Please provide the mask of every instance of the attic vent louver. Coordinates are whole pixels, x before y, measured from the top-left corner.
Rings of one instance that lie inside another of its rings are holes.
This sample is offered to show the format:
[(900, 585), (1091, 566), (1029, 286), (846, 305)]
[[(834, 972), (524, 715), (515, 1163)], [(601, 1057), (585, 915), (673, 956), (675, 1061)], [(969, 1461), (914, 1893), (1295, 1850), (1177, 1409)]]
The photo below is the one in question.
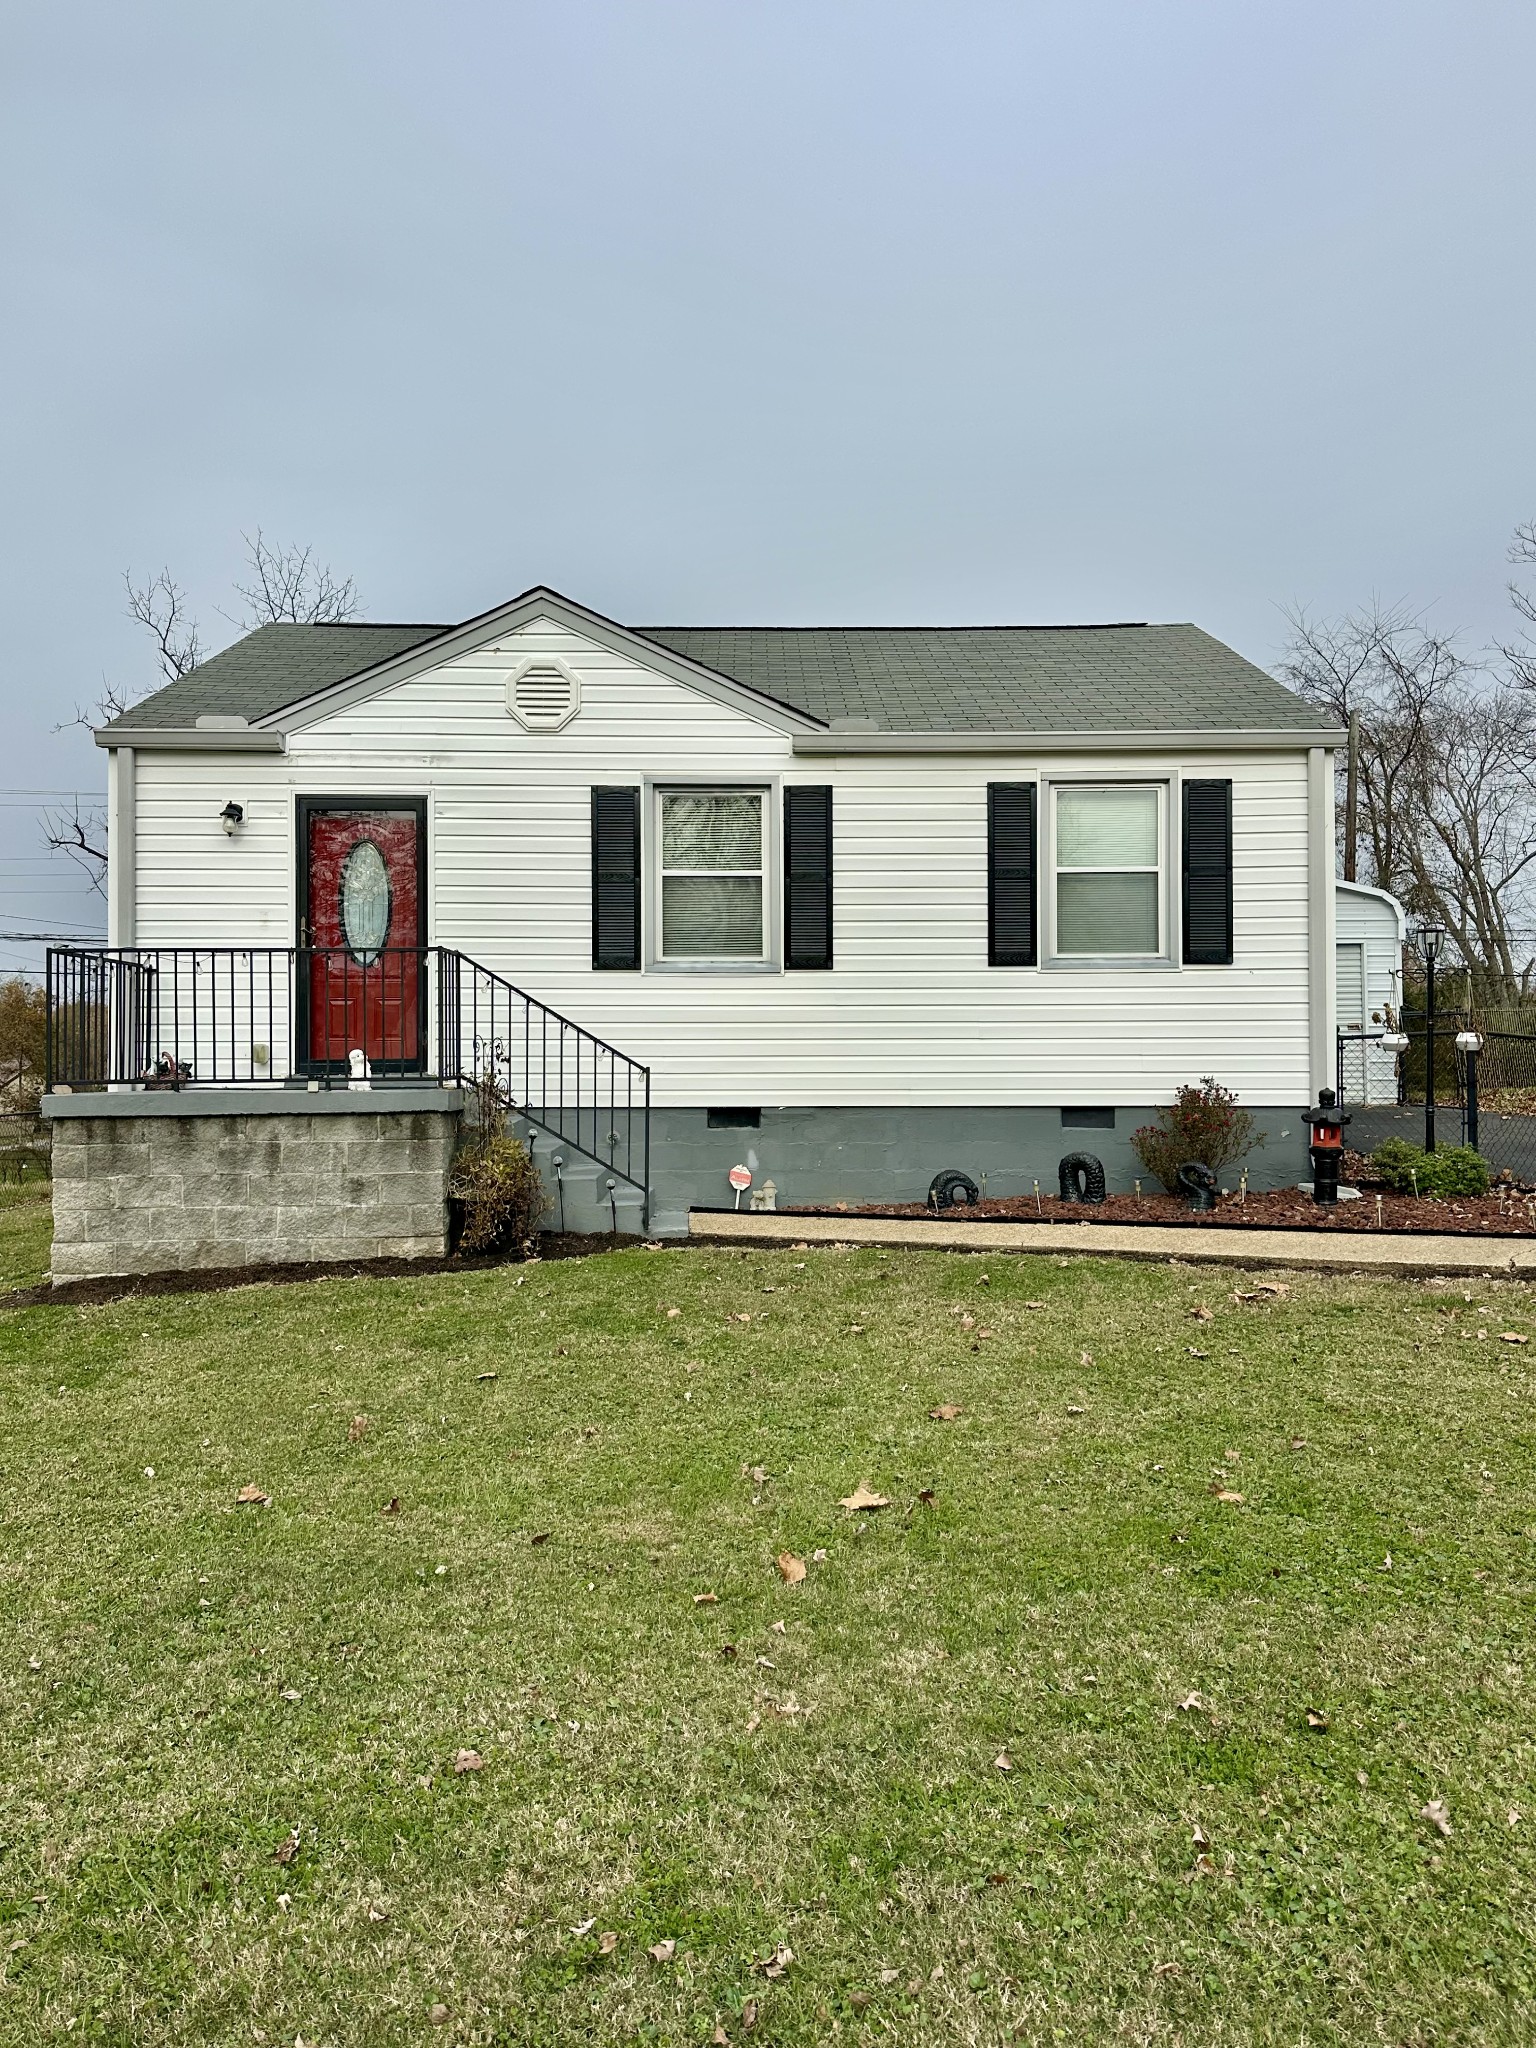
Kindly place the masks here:
[(580, 702), (580, 686), (577, 677), (561, 660), (546, 657), (528, 660), (508, 678), (507, 701), (509, 713), (526, 729), (532, 731), (555, 731), (564, 726), (577, 712)]

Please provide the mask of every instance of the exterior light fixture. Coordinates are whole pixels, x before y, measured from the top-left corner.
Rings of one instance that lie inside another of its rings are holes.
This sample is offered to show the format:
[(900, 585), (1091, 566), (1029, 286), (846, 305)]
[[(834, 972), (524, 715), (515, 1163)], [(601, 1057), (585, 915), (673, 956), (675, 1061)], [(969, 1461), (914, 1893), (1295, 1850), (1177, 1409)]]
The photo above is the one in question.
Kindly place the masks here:
[(1427, 964), (1432, 967), (1438, 958), (1446, 936), (1445, 928), (1432, 924), (1424, 924), (1417, 929), (1413, 936)]
[(219, 814), (225, 833), (232, 838), (243, 821), (244, 815), (243, 806), (237, 801), (229, 800)]

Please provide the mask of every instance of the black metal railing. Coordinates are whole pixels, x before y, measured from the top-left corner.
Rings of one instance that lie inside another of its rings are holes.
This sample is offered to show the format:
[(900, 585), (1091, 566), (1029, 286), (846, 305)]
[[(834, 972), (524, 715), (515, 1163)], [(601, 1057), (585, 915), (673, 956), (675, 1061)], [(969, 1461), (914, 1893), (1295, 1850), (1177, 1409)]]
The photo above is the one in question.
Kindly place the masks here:
[(444, 1045), (440, 1057), (456, 1074), (473, 1079), (493, 1067), (506, 1095), (527, 1119), (645, 1193), (649, 1189), (650, 1070), (464, 954), (441, 948), (439, 1031)]
[(493, 1073), (503, 1098), (515, 1112), (649, 1196), (650, 1070), (484, 966), (449, 947), (387, 948), (361, 957), (346, 948), (137, 948), (48, 950), (46, 1087), (53, 1089), (339, 1084), (361, 1077), (377, 1083), (436, 1080), (472, 1084)]

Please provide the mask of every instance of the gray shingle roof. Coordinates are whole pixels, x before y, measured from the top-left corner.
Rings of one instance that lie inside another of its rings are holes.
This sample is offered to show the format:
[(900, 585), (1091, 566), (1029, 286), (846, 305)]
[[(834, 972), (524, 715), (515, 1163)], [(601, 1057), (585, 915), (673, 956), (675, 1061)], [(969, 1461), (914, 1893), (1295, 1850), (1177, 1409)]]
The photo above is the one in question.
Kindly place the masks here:
[(177, 728), (194, 726), (199, 715), (240, 715), (253, 722), (449, 631), (444, 625), (368, 624), (312, 625), (275, 624), (261, 627), (144, 700), (108, 726)]
[(820, 719), (869, 718), (883, 731), (1056, 731), (1267, 728), (1316, 728), (1320, 715), (1273, 678), (1194, 625), (1130, 625), (1086, 627), (854, 628), (636, 628), (651, 640)]
[[(636, 628), (645, 639), (827, 724), (853, 718), (892, 732), (1037, 732), (1274, 729), (1315, 729), (1319, 714), (1271, 677), (1192, 624), (1083, 627), (787, 628)], [(116, 725), (134, 728), (190, 727), (203, 715), (240, 715), (253, 723), (454, 629), (430, 625), (283, 625), (260, 628), (131, 709)]]

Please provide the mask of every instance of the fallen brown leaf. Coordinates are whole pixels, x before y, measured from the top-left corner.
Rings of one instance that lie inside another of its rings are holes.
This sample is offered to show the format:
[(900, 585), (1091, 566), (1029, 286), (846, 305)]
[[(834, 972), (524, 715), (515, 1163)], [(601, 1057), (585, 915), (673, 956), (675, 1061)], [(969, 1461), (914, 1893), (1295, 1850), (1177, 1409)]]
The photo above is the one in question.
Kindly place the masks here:
[(744, 2002), (741, 2011), (741, 2024), (743, 2032), (750, 2032), (755, 2028), (759, 2014), (759, 2008), (756, 2000), (749, 1999)]
[(1166, 1961), (1154, 1964), (1152, 1974), (1158, 1977), (1176, 1976), (1181, 1974), (1181, 1966), (1175, 1961)]
[(1499, 1340), (1508, 1344), (1524, 1345), (1529, 1341), (1526, 1335), (1511, 1331), (1499, 1332)]
[(494, 1370), (477, 1373), (477, 1383), (495, 1382), (499, 1377), (498, 1372)]
[(1209, 1353), (1192, 1346), (1186, 1347), (1187, 1355), (1200, 1359), (1204, 1359), (1208, 1357)]
[(1045, 1309), (1047, 1305), (1045, 1301), (1041, 1300), (1026, 1300), (1023, 1305), (1026, 1310), (1041, 1310)]
[(899, 1981), (900, 1972), (897, 1968), (882, 1968), (879, 1974), (879, 1980), (882, 1986), (887, 1987)]
[(1066, 1411), (1067, 1414), (1073, 1416), (1080, 1416), (1085, 1412), (1084, 1408), (1078, 1404), (1068, 1404)]
[(865, 1480), (861, 1480), (850, 1495), (841, 1498), (839, 1502), (849, 1513), (882, 1509), (890, 1505), (888, 1498), (874, 1491)]
[(1183, 1712), (1210, 1712), (1210, 1703), (1199, 1691), (1192, 1691), (1178, 1703), (1178, 1711)]
[(792, 1585), (797, 1584), (804, 1580), (807, 1574), (807, 1567), (802, 1561), (787, 1551), (778, 1555), (776, 1559), (777, 1568), (784, 1582)]
[(382, 1905), (375, 1902), (368, 1905), (367, 1916), (370, 1922), (375, 1923), (385, 1922), (390, 1918), (388, 1909)]
[(1208, 1305), (1202, 1303), (1192, 1306), (1188, 1312), (1190, 1318), (1198, 1322), (1205, 1323), (1213, 1320), (1213, 1312)]
[(783, 1635), (787, 1634), (787, 1625), (782, 1619), (778, 1619), (769, 1624), (769, 1631)]
[(917, 1501), (924, 1506), (930, 1507), (935, 1504), (936, 1495), (933, 1489), (925, 1487), (918, 1492)]
[(353, 1416), (348, 1428), (348, 1441), (354, 1443), (361, 1441), (367, 1434), (371, 1426), (371, 1418), (363, 1414)]
[(718, 1595), (712, 1591), (706, 1591), (692, 1596), (693, 1604), (701, 1606), (718, 1604)]
[(1013, 1767), (1009, 1755), (1005, 1751), (999, 1753), (994, 1760), (994, 1768), (1003, 1772), (1011, 1772)]
[(730, 1661), (735, 1660), (739, 1653), (737, 1647), (733, 1644), (728, 1643), (721, 1646), (720, 1653), (723, 1659)]
[(1306, 1713), (1306, 1725), (1310, 1730), (1324, 1732), (1330, 1728), (1330, 1720), (1326, 1713), (1316, 1709), (1309, 1708)]
[(392, 1497), (379, 1512), (385, 1515), (398, 1515), (401, 1511), (401, 1504), (398, 1497)]
[(795, 1960), (793, 1950), (783, 1942), (776, 1944), (767, 1957), (755, 1959), (753, 1966), (772, 1981), (782, 1977)]
[(1427, 1820), (1445, 1837), (1451, 1837), (1452, 1827), (1446, 1802), (1438, 1797), (1429, 1801), (1420, 1811), (1420, 1817)]
[(286, 1866), (294, 1860), (299, 1848), (301, 1832), (299, 1826), (295, 1825), (287, 1836), (279, 1843), (274, 1851), (274, 1859), (279, 1865)]
[(929, 1419), (945, 1422), (957, 1419), (964, 1412), (959, 1404), (948, 1403), (928, 1410)]
[(1208, 1851), (1211, 1845), (1209, 1837), (1200, 1823), (1197, 1821), (1192, 1824), (1192, 1833), (1191, 1837), (1193, 1845), (1199, 1851)]
[(1289, 1447), (1294, 1452), (1299, 1451), (1308, 1447), (1308, 1440), (1300, 1437), (1293, 1437), (1290, 1441)]
[(612, 1954), (617, 1949), (619, 1937), (615, 1931), (610, 1930), (601, 1933), (598, 1943), (598, 1953), (604, 1956)]
[(480, 1771), (483, 1767), (483, 1761), (479, 1753), (471, 1748), (460, 1748), (455, 1755), (453, 1767), (455, 1773), (460, 1775)]
[(722, 2023), (717, 2022), (713, 2032), (710, 2037), (711, 2048), (721, 2048), (721, 2044), (728, 2048), (729, 2037), (724, 2028)]
[(240, 1505), (255, 1505), (265, 1508), (271, 1505), (272, 1495), (253, 1483), (241, 1487), (236, 1496), (236, 1503)]
[(533, 1535), (530, 1540), (532, 1546), (538, 1546), (548, 1542), (550, 1539), (551, 1532), (541, 1532)]
[(1244, 1504), (1245, 1496), (1240, 1492), (1218, 1486), (1212, 1485), (1211, 1492), (1217, 1501), (1228, 1504)]
[(676, 1950), (676, 1939), (668, 1938), (659, 1941), (647, 1949), (647, 1954), (657, 1963), (664, 1963), (672, 1960)]
[(451, 2010), (444, 2002), (434, 2002), (429, 2011), (429, 2021), (436, 2026), (446, 2025), (451, 2016)]

